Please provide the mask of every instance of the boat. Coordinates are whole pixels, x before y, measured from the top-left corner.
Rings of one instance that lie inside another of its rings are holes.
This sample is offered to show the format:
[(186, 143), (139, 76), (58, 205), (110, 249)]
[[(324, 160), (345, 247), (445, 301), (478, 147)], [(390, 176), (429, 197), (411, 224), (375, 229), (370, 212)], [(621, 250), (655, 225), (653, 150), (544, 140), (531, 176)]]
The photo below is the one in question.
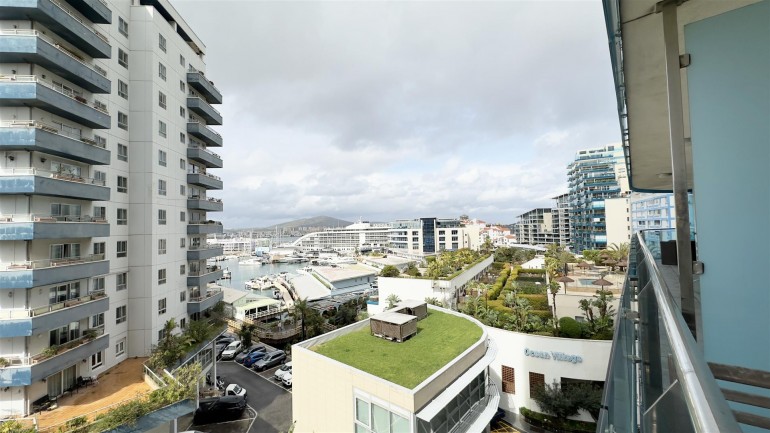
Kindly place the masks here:
[(227, 268), (223, 270), (223, 275), (221, 279), (227, 279), (227, 280), (231, 279), (231, 271), (228, 269), (230, 268)]
[(262, 265), (263, 263), (261, 259), (257, 258), (250, 258), (239, 261), (239, 265)]

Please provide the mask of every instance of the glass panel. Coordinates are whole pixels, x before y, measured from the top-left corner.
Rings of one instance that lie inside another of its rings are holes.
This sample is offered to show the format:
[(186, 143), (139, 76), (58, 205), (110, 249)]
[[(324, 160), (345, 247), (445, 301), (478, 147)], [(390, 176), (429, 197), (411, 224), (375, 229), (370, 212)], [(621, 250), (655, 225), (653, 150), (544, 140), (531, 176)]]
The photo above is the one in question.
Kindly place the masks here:
[(358, 424), (355, 424), (355, 433), (369, 433), (369, 430), (365, 427)]
[(360, 422), (368, 426), (369, 424), (369, 403), (360, 399), (356, 399), (356, 419)]
[(417, 428), (418, 433), (431, 433), (431, 428), (430, 423), (424, 420), (420, 419), (418, 419)]
[(69, 390), (73, 387), (75, 383), (76, 371), (76, 367), (74, 365), (62, 371), (62, 382), (63, 382), (62, 386), (64, 390)]
[(58, 372), (53, 375), (49, 376), (46, 381), (48, 386), (48, 395), (51, 397), (55, 397), (61, 394), (62, 392), (61, 382), (62, 372)]
[(374, 404), (371, 405), (372, 415), (372, 430), (376, 433), (389, 433), (389, 412), (385, 409)]
[(391, 433), (410, 433), (410, 426), (407, 418), (402, 417), (391, 412)]

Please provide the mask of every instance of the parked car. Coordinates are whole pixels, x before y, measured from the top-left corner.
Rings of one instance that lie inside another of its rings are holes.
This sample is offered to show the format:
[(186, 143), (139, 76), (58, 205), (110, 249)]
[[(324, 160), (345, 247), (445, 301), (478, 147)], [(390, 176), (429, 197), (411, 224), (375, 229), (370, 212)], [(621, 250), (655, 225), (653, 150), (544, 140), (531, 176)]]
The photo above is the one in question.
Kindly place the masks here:
[(223, 334), (218, 337), (215, 340), (217, 343), (222, 342), (230, 343), (237, 340), (237, 336), (233, 334)]
[(282, 350), (278, 350), (271, 352), (255, 362), (252, 368), (257, 371), (262, 371), (273, 367), (278, 365), (286, 359), (286, 353)]
[(255, 345), (249, 349), (245, 350), (240, 353), (234, 358), (235, 362), (241, 363), (250, 355), (255, 352), (261, 352), (266, 353), (266, 347), (263, 345)]
[(284, 375), (289, 374), (292, 372), (292, 362), (290, 361), (281, 366), (279, 369), (277, 369), (274, 375), (274, 379), (280, 382), (283, 379)]
[(264, 357), (266, 356), (266, 352), (258, 351), (253, 353), (244, 359), (243, 364), (244, 366), (248, 367), (252, 367), (256, 362), (260, 360)]
[(230, 343), (224, 342), (219, 342), (215, 344), (215, 354), (217, 359), (220, 359), (222, 354), (226, 348)]
[(292, 373), (286, 373), (288, 374), (284, 374), (282, 381), (283, 385), (287, 387), (292, 387)]
[[(216, 387), (219, 389), (224, 389), (225, 387), (225, 382), (222, 376), (217, 376), (216, 379)], [(209, 372), (206, 376), (206, 383), (211, 386), (215, 385), (211, 378), (211, 374)]]
[(232, 384), (228, 385), (225, 391), (225, 395), (233, 395), (242, 396), (246, 398), (247, 398), (247, 391), (243, 388), (237, 384)]
[(243, 347), (240, 341), (237, 340), (230, 343), (225, 349), (222, 353), (221, 358), (225, 360), (233, 359), (236, 355), (242, 351)]
[(247, 406), (245, 396), (231, 395), (220, 397), (201, 399), (199, 402), (199, 407), (195, 411), (193, 420), (195, 424), (203, 424), (214, 421), (220, 421), (224, 419), (235, 419), (241, 416)]

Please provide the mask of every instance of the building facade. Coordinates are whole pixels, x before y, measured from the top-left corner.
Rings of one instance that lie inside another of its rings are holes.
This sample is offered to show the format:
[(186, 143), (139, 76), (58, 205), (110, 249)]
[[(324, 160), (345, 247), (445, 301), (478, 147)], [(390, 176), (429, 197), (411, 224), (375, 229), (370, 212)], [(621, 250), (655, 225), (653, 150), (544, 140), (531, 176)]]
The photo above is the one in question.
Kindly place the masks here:
[(536, 245), (556, 243), (557, 234), (554, 230), (554, 221), (551, 208), (536, 208), (522, 214), (517, 217), (518, 220), (515, 227), (516, 231), (516, 238), (519, 243)]
[(428, 256), (434, 256), (443, 251), (453, 251), (464, 248), (470, 248), (472, 244), (471, 237), (471, 231), (465, 229), (464, 225), (457, 219), (420, 218), (412, 220), (398, 220), (389, 224), (389, 248), (394, 254), (411, 259), (421, 260)]
[(609, 146), (578, 151), (573, 162), (569, 164), (568, 171), (571, 231), (572, 244), (574, 251), (579, 252), (586, 249), (604, 249), (608, 246), (607, 229), (606, 200), (619, 197), (628, 191), (628, 183), (623, 164), (623, 151), (621, 146)]
[(570, 219), (571, 213), (571, 207), (568, 193), (566, 193), (553, 198), (556, 202), (554, 207), (551, 212), (552, 216), (553, 230), (556, 236), (555, 240), (559, 245), (566, 246), (570, 245), (571, 227), (571, 223)]
[(221, 248), (206, 247), (206, 234), (222, 232), (222, 226), (209, 219), (209, 212), (222, 211), (222, 201), (209, 197), (208, 191), (222, 189), (222, 181), (207, 170), (222, 167), (222, 159), (207, 148), (222, 146), (222, 137), (209, 126), (222, 124), (222, 116), (210, 105), (223, 102), (220, 91), (205, 77), (205, 46), (167, 1), (42, 1), (4, 3), (0, 8), (0, 264), (0, 356), (10, 364), (0, 372), (0, 416), (29, 414), (35, 401), (44, 396), (55, 397), (72, 387), (78, 377), (97, 376), (128, 357), (147, 356), (170, 318), (183, 325), (217, 302), (222, 294), (207, 296), (206, 286), (222, 272), (207, 268), (205, 259), (221, 254)]

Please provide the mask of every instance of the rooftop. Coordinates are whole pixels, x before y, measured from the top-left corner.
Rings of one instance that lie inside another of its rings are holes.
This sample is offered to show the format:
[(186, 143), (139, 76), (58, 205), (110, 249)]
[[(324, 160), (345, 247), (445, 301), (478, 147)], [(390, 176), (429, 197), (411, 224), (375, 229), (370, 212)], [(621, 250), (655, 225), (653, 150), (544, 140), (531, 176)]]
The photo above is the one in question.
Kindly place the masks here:
[(336, 267), (328, 267), (324, 266), (314, 267), (314, 271), (316, 272), (329, 281), (333, 283), (339, 281), (366, 276), (377, 275), (378, 271), (368, 266), (357, 264), (352, 265), (343, 265)]
[(470, 347), (482, 337), (483, 329), (470, 320), (459, 316), (429, 308), (428, 317), (417, 323), (418, 333), (411, 338), (401, 343), (385, 340), (371, 335), (368, 326), (340, 336), (310, 349), (320, 354), (409, 389), (413, 389)]

